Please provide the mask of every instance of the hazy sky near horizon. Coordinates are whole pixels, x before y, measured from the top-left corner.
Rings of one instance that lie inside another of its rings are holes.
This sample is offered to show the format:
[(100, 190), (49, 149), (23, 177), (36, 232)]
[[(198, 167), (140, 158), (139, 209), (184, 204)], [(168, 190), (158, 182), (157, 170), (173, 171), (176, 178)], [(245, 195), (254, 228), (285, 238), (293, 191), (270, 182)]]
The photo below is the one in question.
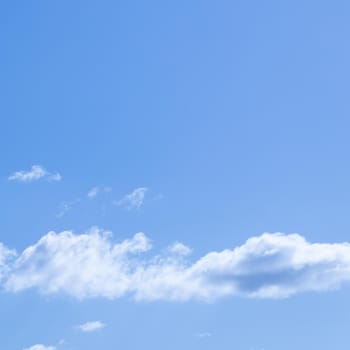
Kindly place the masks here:
[(347, 350), (349, 329), (350, 237), (349, 209), (350, 177), (349, 61), (350, 5), (347, 1), (158, 1), (3, 1), (0, 5), (1, 172), (0, 177), (0, 347), (9, 350), (182, 349), (293, 350), (298, 349)]

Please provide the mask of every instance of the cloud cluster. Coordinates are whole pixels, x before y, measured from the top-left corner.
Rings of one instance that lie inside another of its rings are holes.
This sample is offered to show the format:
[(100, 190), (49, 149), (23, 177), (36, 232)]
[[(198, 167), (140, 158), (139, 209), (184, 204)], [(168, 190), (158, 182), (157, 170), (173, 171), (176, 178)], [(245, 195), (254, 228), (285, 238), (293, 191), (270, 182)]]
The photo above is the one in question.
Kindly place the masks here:
[(274, 298), (287, 297), (300, 292), (329, 290), (337, 288), (350, 281), (350, 243), (310, 243), (298, 234), (267, 233), (248, 239), (242, 246), (217, 252), (210, 252), (196, 261), (192, 261), (185, 256), (191, 252), (184, 244), (177, 243), (160, 255), (150, 255), (151, 241), (142, 233), (138, 233), (131, 238), (120, 242), (114, 242), (111, 233), (94, 229), (84, 234), (75, 234), (69, 231), (58, 233), (50, 232), (33, 245), (27, 248), (11, 262), (6, 263), (6, 258), (2, 254), (3, 288), (9, 292), (17, 292), (34, 288), (45, 294), (63, 293), (79, 299), (101, 297), (112, 299), (128, 295), (137, 300), (165, 300), (184, 301), (192, 299), (207, 300), (214, 300), (221, 297), (238, 295), (247, 297)]
[(46, 179), (50, 181), (60, 181), (62, 176), (58, 173), (52, 173), (48, 172), (45, 168), (39, 165), (33, 165), (30, 170), (24, 171), (26, 170), (17, 171), (13, 174), (8, 177), (8, 180), (13, 181), (26, 182), (30, 182), (45, 178)]

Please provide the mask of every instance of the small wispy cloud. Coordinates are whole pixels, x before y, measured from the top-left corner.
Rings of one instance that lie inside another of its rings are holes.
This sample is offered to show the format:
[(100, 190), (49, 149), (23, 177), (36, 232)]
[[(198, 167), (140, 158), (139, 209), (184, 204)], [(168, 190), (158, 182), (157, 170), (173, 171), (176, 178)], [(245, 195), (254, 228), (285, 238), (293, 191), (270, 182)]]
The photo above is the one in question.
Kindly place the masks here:
[(78, 326), (78, 330), (79, 329), (83, 332), (92, 332), (101, 329), (105, 327), (105, 324), (100, 321), (93, 321), (91, 322), (87, 322)]
[(58, 173), (53, 173), (49, 172), (43, 167), (39, 165), (33, 165), (30, 170), (25, 170), (17, 171), (8, 177), (8, 181), (29, 182), (36, 181), (42, 179), (46, 179), (50, 181), (60, 181), (62, 178), (60, 174)]
[(93, 188), (89, 191), (87, 196), (90, 198), (93, 198), (97, 196), (100, 190), (99, 191), (99, 187), (95, 187)]
[(212, 333), (208, 332), (198, 332), (194, 334), (196, 336), (194, 337), (201, 338), (207, 338), (212, 336)]
[(126, 195), (121, 199), (119, 200), (114, 203), (120, 206), (123, 206), (129, 210), (134, 209), (140, 208), (143, 205), (145, 198), (146, 193), (149, 189), (145, 187), (141, 187), (136, 189), (132, 192)]
[(89, 191), (87, 195), (90, 199), (94, 198), (100, 194), (102, 193), (106, 193), (111, 192), (112, 189), (110, 187), (102, 186), (95, 186)]
[(56, 347), (52, 346), (46, 346), (41, 344), (38, 344), (34, 345), (28, 348), (24, 348), (23, 350), (56, 350)]
[(80, 199), (79, 198), (69, 201), (65, 201), (59, 204), (58, 211), (56, 215), (57, 218), (61, 218), (67, 214), (72, 208), (74, 205), (80, 202)]

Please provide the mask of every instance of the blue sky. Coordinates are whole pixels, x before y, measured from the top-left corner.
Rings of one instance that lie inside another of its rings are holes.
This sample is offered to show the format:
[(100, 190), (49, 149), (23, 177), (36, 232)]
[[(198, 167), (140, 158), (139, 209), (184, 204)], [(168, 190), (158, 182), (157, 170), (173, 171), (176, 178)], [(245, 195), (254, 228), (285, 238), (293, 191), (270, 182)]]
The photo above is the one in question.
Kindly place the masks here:
[(37, 1), (3, 1), (0, 6), (1, 131), (0, 226), (0, 344), (6, 350), (181, 349), (237, 349), (242, 350), (347, 349), (349, 328), (350, 226), (348, 215), (350, 207), (349, 112), (350, 50), (348, 46), (350, 5), (347, 1), (158, 1)]

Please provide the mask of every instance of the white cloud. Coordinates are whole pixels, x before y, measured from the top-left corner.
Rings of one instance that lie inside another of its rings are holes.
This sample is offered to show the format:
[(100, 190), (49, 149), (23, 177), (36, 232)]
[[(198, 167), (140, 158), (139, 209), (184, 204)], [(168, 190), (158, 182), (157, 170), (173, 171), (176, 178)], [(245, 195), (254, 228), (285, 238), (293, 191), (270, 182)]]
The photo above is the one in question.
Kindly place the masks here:
[(7, 248), (4, 244), (0, 242), (0, 267), (5, 266), (6, 266), (6, 263), (7, 259), (16, 254), (14, 250), (11, 250)]
[(143, 233), (139, 233), (129, 240), (125, 240), (120, 243), (112, 244), (109, 233), (95, 229), (86, 234), (76, 235), (68, 231), (57, 234), (52, 231), (40, 239), (36, 244), (25, 249), (12, 266), (12, 270), (6, 282), (6, 290), (18, 291), (30, 288), (38, 288), (41, 292), (46, 294), (62, 292), (77, 298), (98, 297), (115, 298), (123, 295), (130, 289), (132, 269), (137, 265), (130, 255), (150, 250), (150, 243)]
[(8, 180), (13, 181), (26, 182), (30, 182), (38, 180), (44, 178), (51, 181), (60, 181), (62, 176), (58, 173), (51, 173), (46, 170), (46, 169), (39, 165), (33, 165), (30, 170), (26, 171), (25, 170), (17, 171), (13, 174), (8, 177)]
[(13, 250), (11, 250), (9, 249), (0, 242), (0, 284), (2, 280), (2, 279), (9, 271), (10, 270), (9, 267), (10, 262), (8, 261), (16, 257), (16, 252)]
[(164, 256), (144, 254), (151, 249), (150, 240), (141, 232), (130, 239), (115, 243), (110, 233), (95, 229), (90, 232), (78, 235), (68, 231), (58, 233), (50, 232), (33, 245), (24, 250), (7, 268), (3, 281), (4, 288), (9, 292), (17, 292), (31, 288), (37, 289), (43, 294), (63, 293), (79, 299), (97, 297), (116, 298), (131, 294), (136, 300), (165, 300), (184, 301), (192, 299), (211, 300), (226, 296), (236, 296), (267, 298), (276, 298), (287, 297), (300, 292), (332, 290), (350, 282), (350, 243), (309, 243), (299, 234), (272, 234), (268, 233), (248, 239), (244, 244), (233, 249), (227, 249), (220, 252), (210, 252), (196, 261), (192, 262), (180, 255), (169, 252)]
[(117, 205), (124, 206), (129, 210), (136, 208), (140, 208), (142, 205), (144, 201), (146, 193), (149, 189), (145, 187), (141, 187), (134, 190), (134, 191), (129, 194), (125, 195), (122, 199), (116, 202)]
[(89, 191), (87, 195), (90, 199), (94, 198), (101, 193), (106, 193), (111, 191), (111, 188), (109, 187), (101, 186), (98, 186), (94, 187)]
[(52, 346), (45, 346), (41, 344), (36, 344), (38, 345), (34, 345), (28, 348), (22, 349), (25, 350), (56, 350), (56, 347)]
[(168, 247), (168, 251), (171, 253), (184, 256), (190, 255), (192, 253), (192, 249), (180, 242), (175, 242), (175, 243)]
[(100, 321), (90, 321), (92, 322), (87, 322), (83, 324), (78, 326), (79, 329), (83, 332), (92, 332), (100, 329), (105, 327), (105, 324)]

